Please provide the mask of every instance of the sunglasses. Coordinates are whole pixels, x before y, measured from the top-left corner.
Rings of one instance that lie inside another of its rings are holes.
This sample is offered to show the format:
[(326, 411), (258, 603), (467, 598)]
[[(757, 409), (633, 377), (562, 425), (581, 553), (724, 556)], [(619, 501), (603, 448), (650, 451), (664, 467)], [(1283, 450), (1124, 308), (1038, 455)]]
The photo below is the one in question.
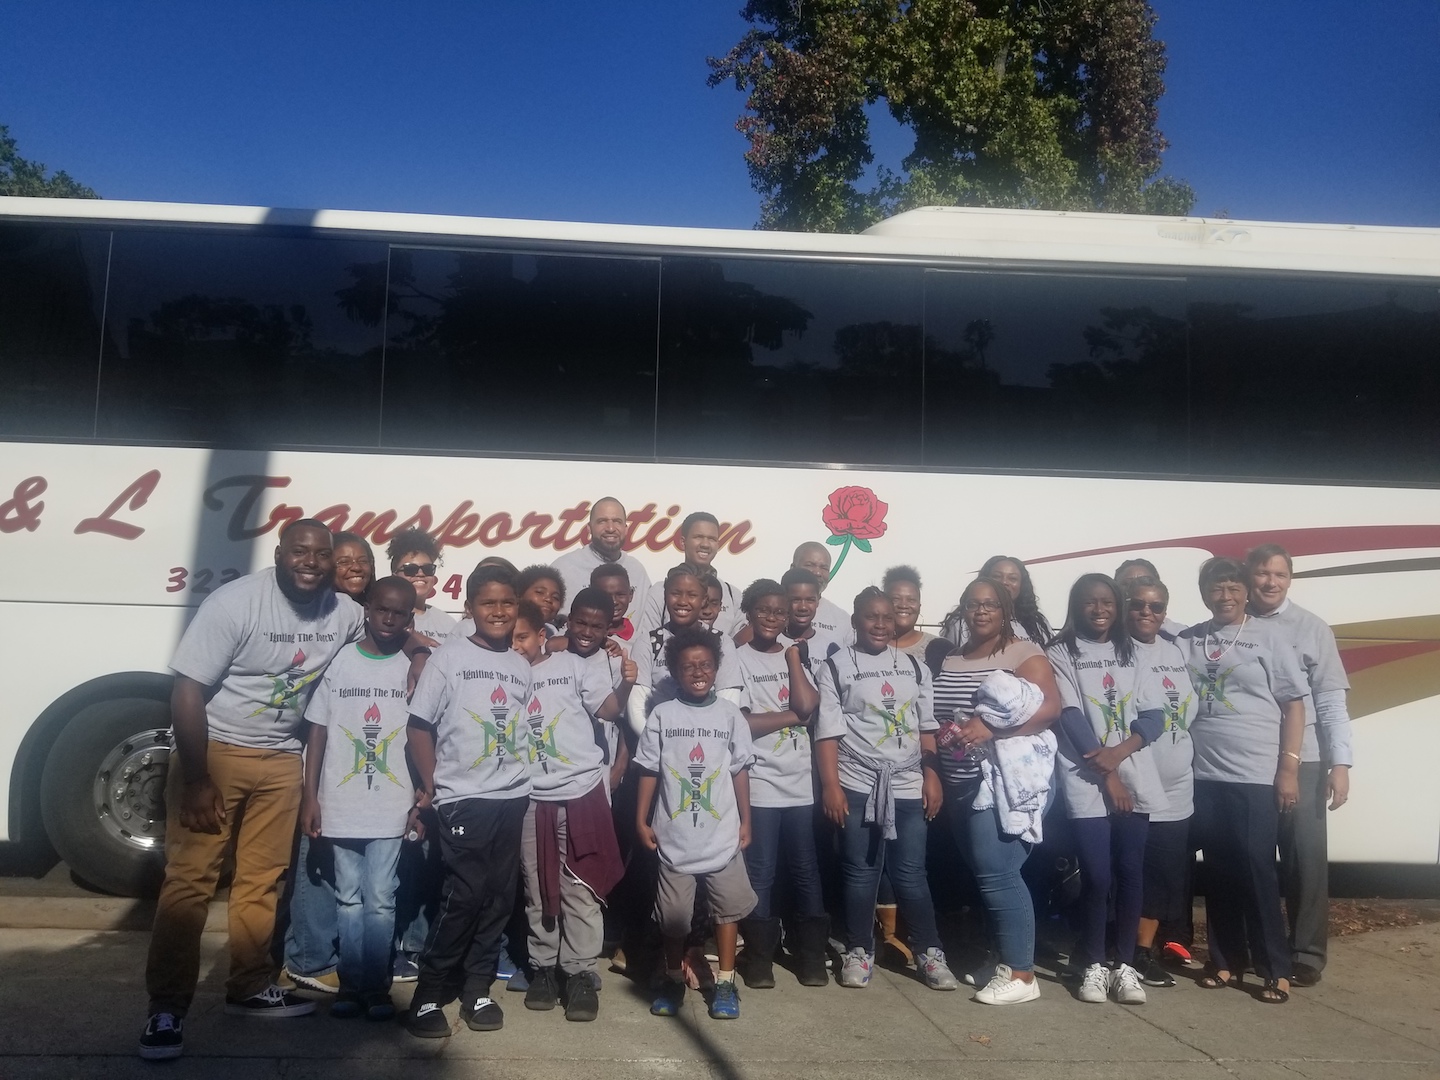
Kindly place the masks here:
[(1167, 604), (1164, 602), (1153, 602), (1141, 600), (1132, 600), (1127, 604), (1130, 611), (1138, 613), (1148, 611), (1158, 615), (1164, 615), (1167, 609)]
[(427, 576), (436, 576), (437, 564), (433, 563), (418, 564), (408, 563), (396, 567), (396, 573), (402, 576), (408, 577)]

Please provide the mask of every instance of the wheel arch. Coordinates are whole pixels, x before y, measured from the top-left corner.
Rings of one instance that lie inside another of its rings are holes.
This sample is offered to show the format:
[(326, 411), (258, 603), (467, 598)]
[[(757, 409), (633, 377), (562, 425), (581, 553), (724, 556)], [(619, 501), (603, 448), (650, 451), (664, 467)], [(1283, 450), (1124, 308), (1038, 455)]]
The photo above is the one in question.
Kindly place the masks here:
[(41, 781), (45, 763), (59, 735), (79, 711), (93, 704), (116, 698), (147, 698), (169, 704), (174, 676), (155, 672), (132, 671), (107, 674), (82, 683), (63, 694), (41, 712), (23, 737), (12, 767), (9, 796), (9, 842), (31, 844), (46, 835), (41, 813)]

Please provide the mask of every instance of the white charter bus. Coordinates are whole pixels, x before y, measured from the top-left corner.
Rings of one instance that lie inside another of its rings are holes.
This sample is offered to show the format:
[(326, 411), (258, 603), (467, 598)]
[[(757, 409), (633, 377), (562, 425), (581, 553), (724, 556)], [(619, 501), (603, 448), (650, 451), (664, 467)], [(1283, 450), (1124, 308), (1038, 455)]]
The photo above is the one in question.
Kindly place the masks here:
[(1296, 555), (1294, 598), (1334, 625), (1350, 672), (1357, 758), (1350, 805), (1330, 819), (1335, 860), (1436, 863), (1440, 851), (1440, 231), (967, 209), (913, 210), (854, 237), (210, 206), (8, 198), (0, 201), (0, 688), (0, 839), (48, 838), (82, 879), (127, 894), (154, 880), (162, 838), (171, 654), (189, 616), (214, 587), (270, 562), (278, 526), (303, 514), (368, 535), (378, 548), (399, 528), (422, 526), (443, 540), (442, 605), (458, 611), (464, 574), (487, 553), (534, 564), (581, 543), (589, 501), (614, 494), (630, 511), (629, 545), (656, 578), (677, 560), (675, 530), (683, 514), (705, 508), (725, 523), (719, 573), (737, 584), (780, 573), (800, 540), (825, 539), (843, 559), (829, 592), (841, 604), (896, 563), (914, 564), (925, 578), (926, 622), (939, 622), (985, 557), (1004, 552), (1029, 562), (1043, 606), (1058, 623), (1072, 578), (1141, 555), (1160, 567), (1182, 621), (1203, 616), (1194, 583), (1199, 561), (1274, 539)]

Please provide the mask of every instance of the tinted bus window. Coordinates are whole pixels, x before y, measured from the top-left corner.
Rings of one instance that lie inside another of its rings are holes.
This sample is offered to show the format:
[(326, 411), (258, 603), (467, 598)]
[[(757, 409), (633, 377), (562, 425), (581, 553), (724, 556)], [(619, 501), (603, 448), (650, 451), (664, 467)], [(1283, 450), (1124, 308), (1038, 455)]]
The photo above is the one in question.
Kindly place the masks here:
[(0, 435), (86, 437), (94, 435), (96, 392), (100, 358), (100, 325), (110, 233), (52, 226), (8, 225), (0, 228), (0, 398)]
[(660, 264), (654, 260), (394, 248), (390, 265), (383, 442), (386, 446), (590, 455), (654, 455), (655, 339)]
[(1276, 477), (1436, 481), (1440, 473), (1440, 293), (1433, 287), (1364, 282), (1305, 281), (1255, 277), (1192, 280), (1190, 314), (1195, 381), (1195, 448), (1197, 469), (1209, 473)]
[[(379, 243), (224, 234), (117, 231), (114, 237), (101, 383), (99, 435), (121, 438), (235, 444), (377, 445), (382, 341), (381, 320), (386, 247)], [(381, 293), (373, 295), (377, 274)]]
[(1187, 468), (1186, 334), (1183, 281), (1095, 276), (932, 271), (926, 275), (925, 462), (931, 465), (1134, 472), (1184, 472)]
[(921, 363), (921, 269), (778, 260), (666, 258), (661, 323), (659, 453), (664, 456), (916, 465), (920, 461)]

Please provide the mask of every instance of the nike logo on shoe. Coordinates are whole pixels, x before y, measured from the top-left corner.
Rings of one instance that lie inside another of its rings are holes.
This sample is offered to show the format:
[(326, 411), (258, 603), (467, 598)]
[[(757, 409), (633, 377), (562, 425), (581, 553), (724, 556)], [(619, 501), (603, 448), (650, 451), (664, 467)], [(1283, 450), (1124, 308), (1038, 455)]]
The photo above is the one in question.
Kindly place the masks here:
[(441, 1006), (436, 1003), (427, 1003), (422, 1005), (417, 1009), (416, 1014), (417, 1018), (423, 1017), (432, 1012), (441, 1010)]

